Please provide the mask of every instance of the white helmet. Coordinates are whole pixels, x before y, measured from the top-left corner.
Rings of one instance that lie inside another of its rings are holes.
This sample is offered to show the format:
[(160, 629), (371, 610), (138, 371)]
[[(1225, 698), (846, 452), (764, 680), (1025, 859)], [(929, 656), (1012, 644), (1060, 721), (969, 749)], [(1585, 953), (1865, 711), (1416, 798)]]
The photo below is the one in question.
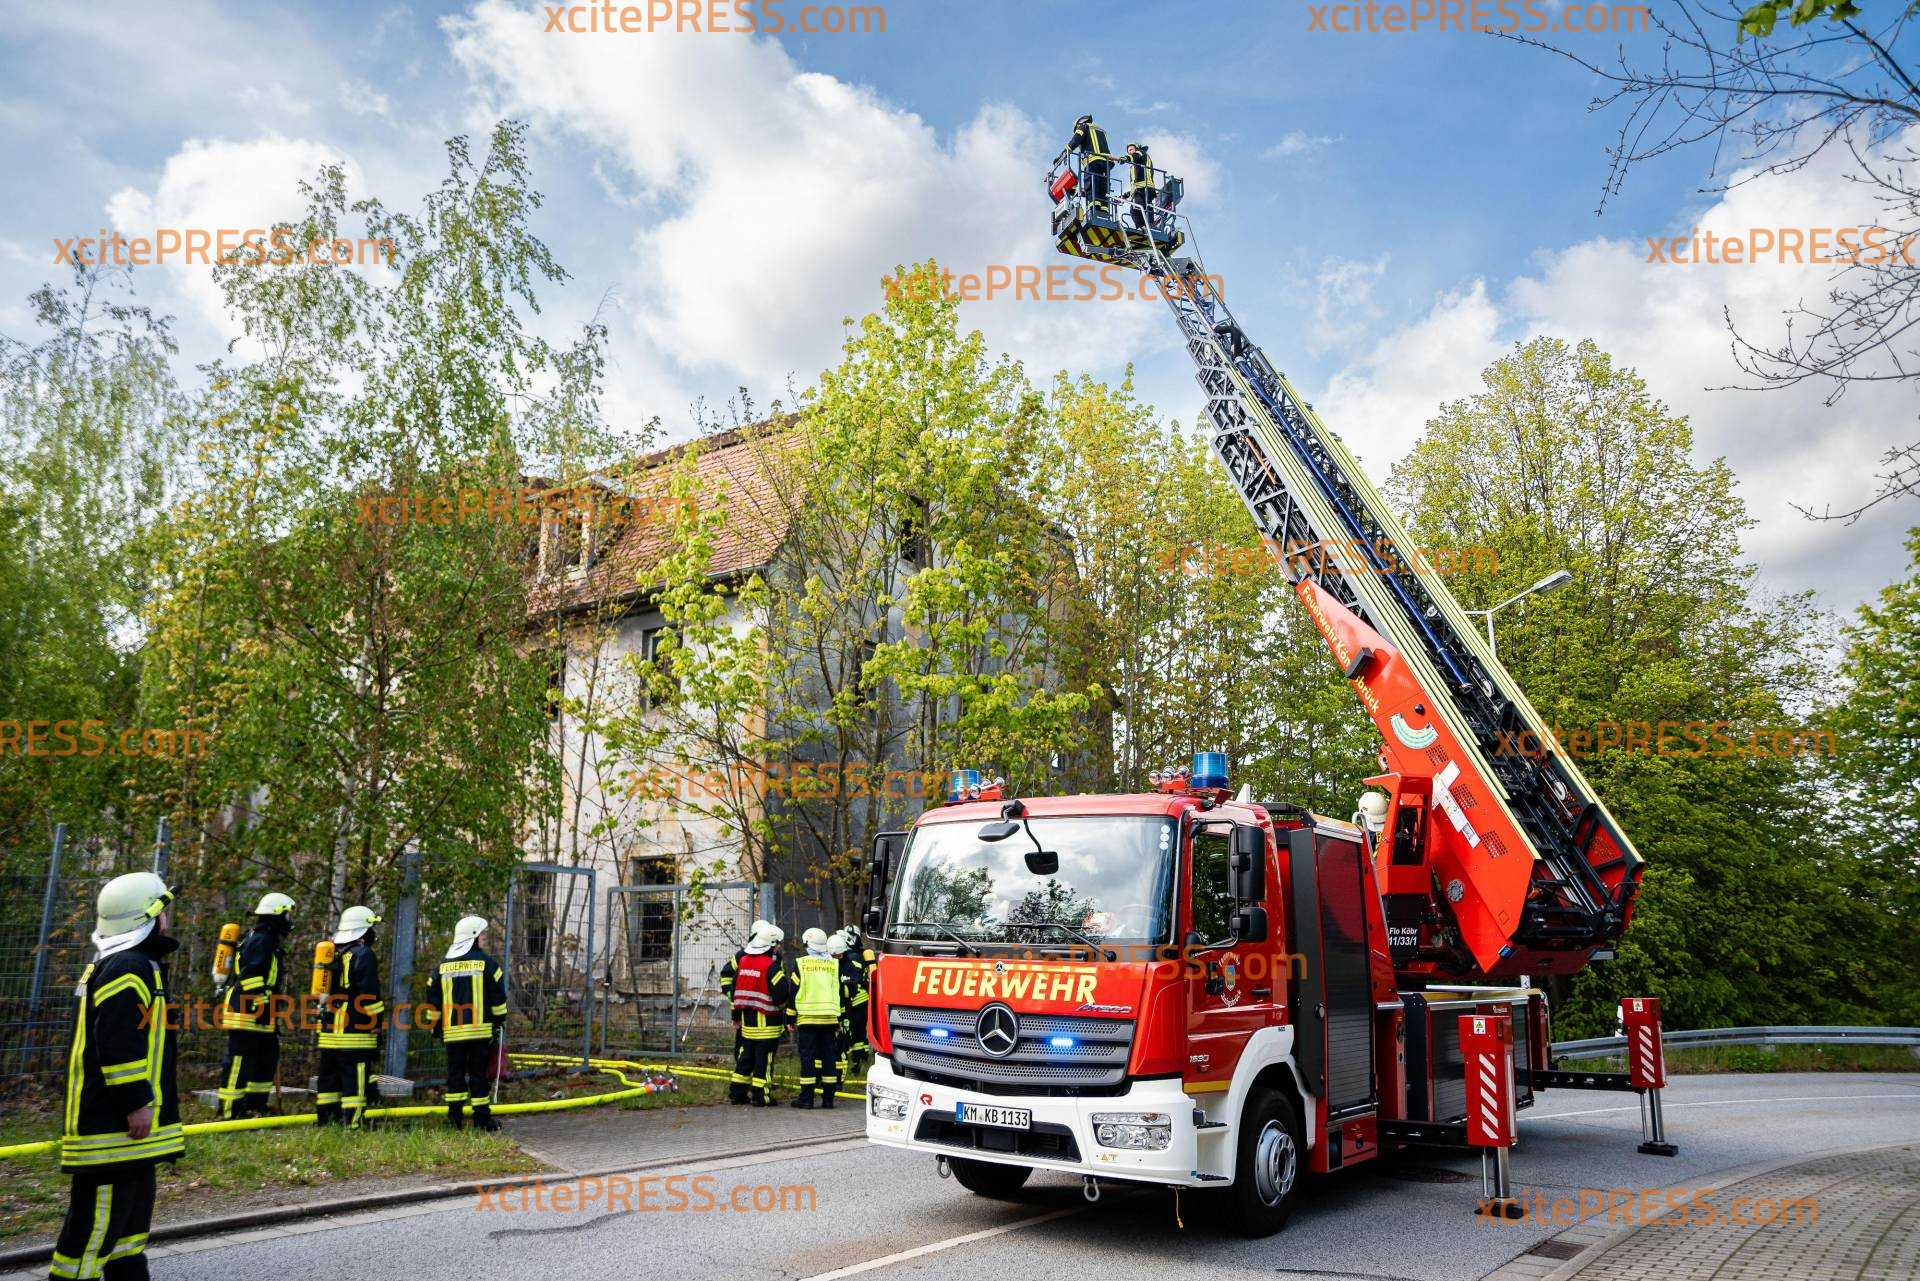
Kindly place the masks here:
[(447, 959), (454, 959), (469, 952), (478, 938), (488, 927), (489, 923), (482, 917), (475, 915), (463, 916), (456, 924), (452, 944), (446, 954)]
[(284, 919), (290, 917), (296, 902), (284, 893), (269, 892), (260, 899), (255, 911), (257, 916), (278, 917)]
[(366, 906), (349, 906), (342, 914), (332, 941), (337, 945), (347, 944), (359, 939), (373, 926), (381, 922), (381, 918)]
[(840, 956), (847, 952), (850, 945), (844, 930), (834, 934), (827, 939), (826, 950), (830, 956)]
[(756, 920), (750, 930), (749, 945), (757, 950), (764, 950), (784, 941), (784, 932), (777, 926), (764, 920)]
[(172, 901), (173, 893), (159, 876), (151, 872), (132, 872), (115, 877), (103, 886), (97, 898), (97, 938), (109, 938), (141, 930), (143, 938), (153, 923)]
[(824, 931), (818, 927), (812, 927), (803, 932), (802, 941), (810, 952), (821, 953), (827, 949), (828, 937)]

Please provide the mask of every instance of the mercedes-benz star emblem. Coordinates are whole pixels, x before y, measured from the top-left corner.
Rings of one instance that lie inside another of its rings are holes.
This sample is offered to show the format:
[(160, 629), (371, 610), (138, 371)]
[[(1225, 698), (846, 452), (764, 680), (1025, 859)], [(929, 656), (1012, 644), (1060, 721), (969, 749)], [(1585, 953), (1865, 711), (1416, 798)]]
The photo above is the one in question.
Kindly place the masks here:
[(976, 1039), (984, 1053), (997, 1058), (1003, 1058), (1012, 1053), (1018, 1045), (1018, 1020), (1014, 1012), (1005, 1004), (993, 1003), (982, 1009), (976, 1019)]

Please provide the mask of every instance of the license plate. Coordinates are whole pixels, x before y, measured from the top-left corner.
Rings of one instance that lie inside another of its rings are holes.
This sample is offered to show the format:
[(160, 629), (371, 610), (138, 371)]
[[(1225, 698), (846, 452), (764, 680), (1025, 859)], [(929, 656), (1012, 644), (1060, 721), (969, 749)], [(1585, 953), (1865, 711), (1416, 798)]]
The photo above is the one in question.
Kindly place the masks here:
[(1032, 1124), (1031, 1110), (971, 1103), (956, 1103), (956, 1119), (958, 1123), (980, 1125), (1008, 1129), (1029, 1130)]

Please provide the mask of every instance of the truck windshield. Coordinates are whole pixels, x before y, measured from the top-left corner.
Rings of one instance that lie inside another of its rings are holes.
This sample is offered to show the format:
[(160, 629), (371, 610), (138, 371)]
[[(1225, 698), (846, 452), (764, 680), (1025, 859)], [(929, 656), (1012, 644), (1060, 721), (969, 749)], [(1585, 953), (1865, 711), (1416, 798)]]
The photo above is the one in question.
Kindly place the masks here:
[(1178, 832), (1174, 820), (1157, 817), (1044, 817), (1029, 820), (1034, 836), (1060, 859), (1057, 873), (1041, 877), (1028, 869), (1025, 856), (1035, 848), (1024, 831), (992, 844), (978, 839), (979, 823), (938, 823), (916, 828), (893, 889), (888, 937), (934, 941), (1074, 946), (1076, 934), (1094, 942), (1158, 944), (1169, 939)]

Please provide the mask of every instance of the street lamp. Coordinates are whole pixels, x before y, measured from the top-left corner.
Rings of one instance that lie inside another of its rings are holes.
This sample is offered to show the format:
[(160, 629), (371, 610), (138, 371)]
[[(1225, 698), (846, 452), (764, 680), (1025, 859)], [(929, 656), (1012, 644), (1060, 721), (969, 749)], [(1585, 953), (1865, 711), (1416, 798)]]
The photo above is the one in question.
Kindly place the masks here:
[(1571, 573), (1564, 569), (1558, 569), (1522, 591), (1487, 609), (1481, 610), (1465, 610), (1465, 614), (1485, 616), (1488, 644), (1491, 652), (1497, 659), (1497, 647), (1493, 624), (1493, 615), (1499, 610), (1531, 595), (1555, 591), (1573, 580)]

